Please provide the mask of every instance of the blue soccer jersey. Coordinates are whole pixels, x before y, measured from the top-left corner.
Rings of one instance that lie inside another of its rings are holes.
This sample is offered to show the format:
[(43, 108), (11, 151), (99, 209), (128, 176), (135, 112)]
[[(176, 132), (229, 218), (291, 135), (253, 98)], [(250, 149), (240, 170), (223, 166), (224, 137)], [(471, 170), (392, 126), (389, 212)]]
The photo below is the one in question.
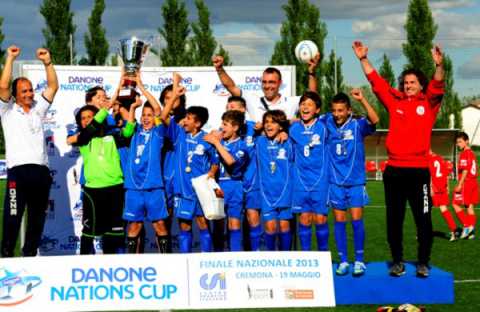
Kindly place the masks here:
[(351, 116), (342, 126), (337, 126), (331, 113), (327, 113), (324, 118), (328, 133), (328, 147), (330, 162), (330, 170), (329, 175), (330, 183), (343, 186), (360, 185), (366, 183), (364, 138), (369, 135), (375, 133), (375, 126), (370, 124), (364, 116), (359, 118)]
[(248, 149), (244, 141), (240, 137), (236, 139), (229, 142), (222, 140), (221, 143), (222, 145), (229, 153), (234, 159), (235, 161), (233, 165), (227, 167), (222, 159), (220, 162), (220, 180), (224, 180), (229, 179), (242, 181), (248, 159), (249, 158)]
[(260, 192), (263, 199), (262, 208), (273, 209), (281, 207), (291, 207), (292, 180), (291, 173), (293, 158), (293, 148), (291, 142), (288, 140), (282, 143), (269, 139), (265, 136), (259, 136), (256, 141), (256, 155), (257, 161)]
[(137, 126), (135, 133), (131, 141), (126, 169), (124, 172), (125, 178), (124, 184), (126, 189), (144, 190), (162, 188), (164, 187), (162, 169), (161, 165), (162, 161), (161, 149), (163, 145), (165, 133), (165, 127), (162, 125), (158, 125), (149, 130), (144, 130), (141, 126)]
[(328, 184), (328, 155), (326, 142), (327, 132), (325, 125), (317, 119), (312, 125), (307, 126), (301, 121), (293, 123), (289, 131), (289, 136), (293, 144), (295, 155), (294, 157), (293, 172), (294, 181), (293, 186), (294, 191), (314, 191)]
[(172, 119), (167, 129), (167, 135), (173, 143), (175, 154), (174, 165), (175, 169), (174, 182), (174, 192), (176, 196), (192, 200), (198, 200), (192, 186), (191, 179), (202, 175), (208, 173), (212, 164), (220, 164), (213, 146), (206, 142), (203, 138), (206, 133), (201, 131), (194, 135), (185, 132), (185, 130)]
[(248, 149), (248, 158), (244, 174), (243, 181), (243, 186), (244, 192), (248, 192), (258, 190), (257, 167), (255, 152), (255, 139), (256, 135), (255, 126), (255, 122), (251, 121), (246, 121), (245, 126), (245, 131), (242, 137), (245, 144)]

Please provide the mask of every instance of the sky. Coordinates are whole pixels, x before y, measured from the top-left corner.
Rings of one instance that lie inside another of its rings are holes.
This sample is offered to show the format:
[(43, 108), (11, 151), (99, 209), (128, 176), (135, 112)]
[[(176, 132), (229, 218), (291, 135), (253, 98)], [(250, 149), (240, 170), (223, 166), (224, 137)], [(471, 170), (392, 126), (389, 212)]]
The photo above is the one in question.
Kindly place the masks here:
[[(309, 0), (319, 8), (321, 20), (326, 24), (328, 32), (325, 42), (324, 54), (328, 55), (332, 49), (336, 48), (337, 55), (342, 58), (344, 80), (348, 85), (359, 86), (367, 82), (351, 49), (351, 45), (354, 40), (362, 40), (369, 48), (369, 58), (378, 69), (381, 57), (385, 52), (391, 60), (396, 76), (400, 73), (405, 62), (401, 49), (406, 37), (404, 27), (409, 0)], [(228, 50), (234, 65), (268, 65), (275, 42), (280, 39), (280, 27), (285, 18), (284, 12), (281, 7), (288, 0), (204, 0), (211, 12), (211, 23), (214, 35), (219, 42)], [(480, 95), (480, 0), (430, 0), (429, 4), (438, 28), (435, 40), (453, 60), (455, 89), (461, 96)], [(164, 0), (106, 0), (106, 9), (103, 16), (103, 24), (106, 29), (111, 53), (117, 49), (119, 39), (134, 35), (154, 38), (154, 45), (161, 46), (162, 40), (157, 29), (163, 25), (161, 10)], [(45, 26), (45, 20), (38, 10), (43, 0), (0, 0), (0, 14), (4, 19), (2, 31), (5, 35), (2, 49), (14, 43), (22, 48), (21, 60), (28, 60), (34, 58), (34, 50), (45, 43), (42, 30)], [(71, 8), (77, 28), (75, 34), (75, 48), (78, 56), (85, 54), (83, 39), (94, 0), (71, 0)], [(196, 10), (193, 0), (185, 0), (190, 20), (196, 20)]]

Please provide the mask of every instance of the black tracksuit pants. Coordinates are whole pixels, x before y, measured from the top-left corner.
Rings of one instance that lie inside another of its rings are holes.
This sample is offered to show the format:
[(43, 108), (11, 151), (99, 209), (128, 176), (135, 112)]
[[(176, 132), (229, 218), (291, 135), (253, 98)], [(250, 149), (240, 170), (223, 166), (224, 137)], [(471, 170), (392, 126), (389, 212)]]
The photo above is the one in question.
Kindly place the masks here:
[(430, 257), (433, 242), (431, 212), (430, 185), (430, 174), (428, 168), (406, 168), (387, 166), (383, 176), (385, 195), (387, 227), (387, 237), (394, 263), (403, 261), (403, 225), (405, 216), (407, 200), (411, 208), (416, 226), (417, 230), (418, 246), (418, 262), (424, 264), (428, 264)]
[(5, 201), (4, 205), (3, 228), (3, 233), (1, 249), (1, 253), (2, 257), (12, 257), (20, 229), (22, 219), (26, 206), (27, 208), (27, 225), (24, 245), (22, 249), (23, 256), (35, 256), (40, 243), (45, 221), (46, 214), (48, 207), (49, 193), (52, 180), (48, 167), (41, 165), (27, 164), (25, 165), (15, 166), (7, 171), (7, 180)]

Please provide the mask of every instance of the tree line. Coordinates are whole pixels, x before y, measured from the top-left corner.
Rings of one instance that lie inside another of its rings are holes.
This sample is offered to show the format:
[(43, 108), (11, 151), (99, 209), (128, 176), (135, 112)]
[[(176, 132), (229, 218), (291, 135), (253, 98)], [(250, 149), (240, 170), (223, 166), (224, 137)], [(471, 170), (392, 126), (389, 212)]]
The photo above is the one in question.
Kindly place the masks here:
[[(280, 30), (280, 40), (276, 42), (270, 61), (271, 65), (294, 65), (296, 69), (297, 94), (301, 94), (307, 85), (308, 77), (306, 67), (295, 58), (294, 53), (295, 46), (300, 40), (313, 40), (318, 46), (322, 59), (316, 73), (319, 80), (318, 90), (322, 97), (324, 105), (323, 111), (328, 110), (328, 104), (336, 91), (348, 92), (351, 88), (343, 80), (341, 57), (336, 56), (333, 50), (324, 55), (324, 42), (328, 32), (326, 24), (321, 20), (319, 7), (306, 0), (290, 0), (282, 7), (286, 15)], [(186, 5), (184, 0), (165, 0), (161, 7), (163, 23), (157, 30), (165, 44), (162, 48), (151, 51), (160, 58), (162, 66), (211, 66), (211, 57), (215, 54), (224, 55), (226, 65), (232, 65), (228, 52), (215, 38), (210, 23), (210, 12), (204, 0), (194, 0), (197, 11), (197, 20), (190, 22)], [(95, 0), (88, 22), (88, 31), (84, 35), (86, 55), (78, 58), (75, 49), (74, 35), (76, 30), (73, 20), (74, 13), (70, 9), (71, 0), (44, 0), (39, 9), (45, 20), (46, 27), (42, 30), (46, 47), (55, 52), (52, 57), (55, 64), (70, 64), (72, 59), (75, 64), (86, 65), (117, 65), (115, 56), (108, 59), (110, 52), (106, 29), (102, 25), (102, 16), (106, 8), (104, 0)], [(410, 0), (407, 12), (407, 18), (404, 26), (407, 37), (402, 49), (407, 61), (404, 68), (416, 68), (422, 70), (430, 78), (435, 68), (430, 53), (438, 27), (435, 23), (427, 0)], [(461, 112), (462, 102), (454, 90), (453, 65), (451, 58), (446, 56), (445, 61), (446, 81), (446, 91), (444, 100), (435, 125), (436, 128), (449, 128), (450, 115), (454, 115), (454, 128), (462, 128)], [(368, 88), (364, 87), (367, 97), (376, 108), (380, 116), (379, 128), (388, 128), (388, 114)], [(385, 53), (379, 68), (379, 73), (395, 87), (396, 75), (388, 57)], [(4, 18), (0, 17), (0, 60), (2, 65), (5, 52), (1, 47), (4, 36), (1, 29)]]

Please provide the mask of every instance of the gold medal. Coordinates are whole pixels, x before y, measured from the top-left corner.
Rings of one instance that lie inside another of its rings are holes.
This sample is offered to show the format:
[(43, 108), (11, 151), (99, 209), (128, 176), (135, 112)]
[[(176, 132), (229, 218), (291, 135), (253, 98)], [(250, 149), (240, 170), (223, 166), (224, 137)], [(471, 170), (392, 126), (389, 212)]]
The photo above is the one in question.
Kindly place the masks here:
[(271, 163), (270, 161), (270, 166), (271, 174), (274, 174), (276, 170), (276, 164), (273, 160)]
[(189, 166), (188, 166), (185, 168), (185, 172), (188, 173), (192, 172), (191, 171), (191, 167)]

